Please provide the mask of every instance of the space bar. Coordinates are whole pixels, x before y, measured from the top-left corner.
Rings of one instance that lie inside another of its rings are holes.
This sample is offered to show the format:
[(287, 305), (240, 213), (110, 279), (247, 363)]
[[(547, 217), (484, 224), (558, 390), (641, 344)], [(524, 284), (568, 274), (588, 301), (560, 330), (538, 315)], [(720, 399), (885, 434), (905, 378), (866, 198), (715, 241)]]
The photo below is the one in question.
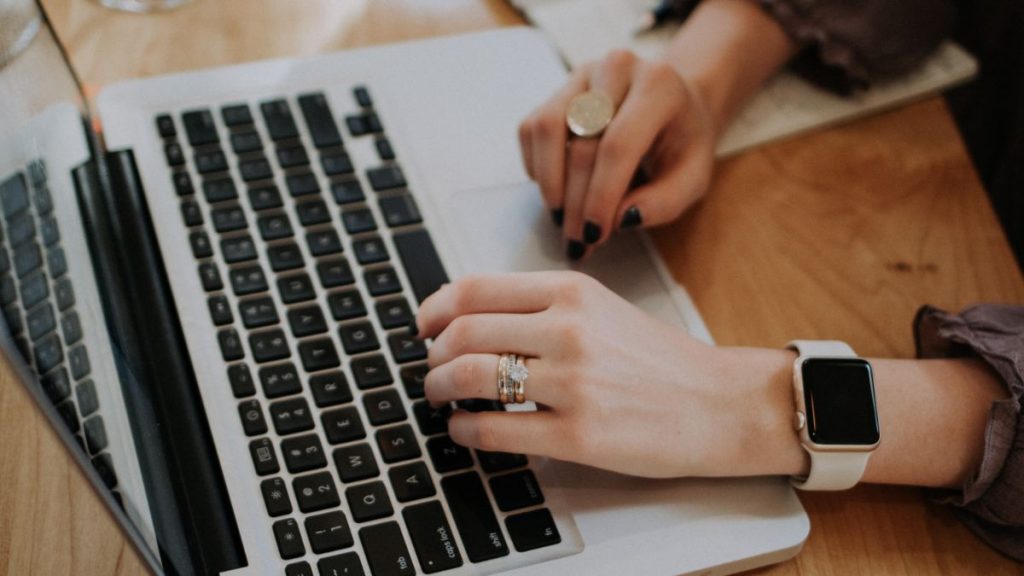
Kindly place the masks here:
[(419, 229), (411, 231), (395, 234), (393, 238), (397, 250), (418, 302), (422, 302), (449, 280), (427, 230)]

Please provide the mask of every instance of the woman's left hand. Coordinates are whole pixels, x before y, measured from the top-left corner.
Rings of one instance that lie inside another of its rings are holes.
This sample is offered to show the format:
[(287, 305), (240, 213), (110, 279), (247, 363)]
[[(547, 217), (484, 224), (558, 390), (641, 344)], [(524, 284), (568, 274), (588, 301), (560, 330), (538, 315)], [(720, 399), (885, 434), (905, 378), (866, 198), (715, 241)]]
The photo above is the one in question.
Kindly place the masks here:
[[(501, 353), (514, 353), (527, 357), (526, 398), (539, 406), (537, 412), (454, 412), (449, 421), (449, 434), (460, 445), (491, 451), (537, 454), (647, 477), (711, 476), (791, 472), (792, 463), (771, 462), (771, 455), (785, 446), (766, 449), (764, 442), (790, 443), (801, 454), (790, 424), (792, 409), (791, 386), (766, 377), (749, 379), (741, 367), (767, 366), (765, 353), (712, 347), (697, 341), (684, 332), (652, 318), (583, 274), (566, 271), (471, 277), (443, 287), (422, 304), (417, 321), (421, 337), (433, 338), (425, 387), (427, 398), (434, 406), (463, 399), (497, 399), (497, 365)], [(777, 367), (782, 354), (791, 363), (785, 352), (768, 352)]]

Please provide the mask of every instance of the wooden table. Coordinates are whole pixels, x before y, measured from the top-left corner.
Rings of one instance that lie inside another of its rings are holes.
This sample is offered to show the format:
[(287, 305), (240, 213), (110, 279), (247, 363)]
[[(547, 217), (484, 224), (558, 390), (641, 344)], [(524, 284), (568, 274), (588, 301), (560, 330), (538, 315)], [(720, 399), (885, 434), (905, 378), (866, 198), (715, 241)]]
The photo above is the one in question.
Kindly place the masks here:
[[(912, 357), (911, 324), (915, 310), (926, 302), (953, 310), (981, 301), (1024, 303), (1024, 283), (943, 101), (937, 98), (854, 124), (770, 145), (721, 163), (714, 188), (706, 201), (677, 223), (654, 234), (675, 276), (689, 289), (718, 343), (778, 347), (793, 337), (836, 337), (868, 356)], [(301, 0), (200, 0), (180, 10), (152, 17), (113, 13), (85, 0), (44, 0), (81, 77), (91, 87), (133, 77), (282, 56), (299, 56), (358, 46), (522, 23), (520, 17), (500, 0)], [(0, 572), (12, 574), (137, 574), (145, 569), (21, 388), (3, 368), (0, 383)], [(915, 488), (864, 486), (843, 494), (801, 494), (814, 527), (802, 553), (794, 560), (760, 571), (767, 574), (1024, 574), (1024, 570), (977, 541), (946, 509), (929, 504), (928, 495)]]

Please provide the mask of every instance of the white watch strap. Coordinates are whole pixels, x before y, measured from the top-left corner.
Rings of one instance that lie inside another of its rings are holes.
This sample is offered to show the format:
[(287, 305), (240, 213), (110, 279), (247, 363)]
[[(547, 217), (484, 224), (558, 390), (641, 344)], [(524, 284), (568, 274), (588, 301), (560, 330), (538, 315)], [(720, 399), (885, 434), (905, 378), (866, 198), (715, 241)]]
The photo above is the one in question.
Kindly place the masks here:
[[(857, 484), (865, 471), (871, 452), (816, 451), (805, 445), (803, 446), (810, 456), (811, 466), (807, 477), (791, 477), (791, 483), (799, 489), (833, 491), (849, 489)], [(800, 357), (856, 357), (854, 350), (844, 342), (832, 340), (796, 340), (787, 344), (787, 348), (795, 350)]]

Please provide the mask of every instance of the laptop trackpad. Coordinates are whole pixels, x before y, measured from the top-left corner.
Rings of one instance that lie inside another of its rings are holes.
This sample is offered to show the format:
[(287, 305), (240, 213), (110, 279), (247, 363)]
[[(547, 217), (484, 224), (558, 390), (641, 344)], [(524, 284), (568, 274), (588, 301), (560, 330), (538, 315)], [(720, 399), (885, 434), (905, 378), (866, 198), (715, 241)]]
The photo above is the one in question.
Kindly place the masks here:
[(565, 255), (565, 244), (559, 228), (555, 226), (534, 183), (524, 182), (487, 189), (463, 191), (450, 196), (448, 214), (454, 215), (453, 234), (462, 270), (469, 273), (487, 273), (574, 269), (589, 274), (623, 297), (651, 314), (686, 328), (683, 316), (673, 302), (668, 287), (660, 275), (653, 259), (655, 255), (648, 251), (640, 235), (631, 232), (619, 233), (580, 263), (571, 263)]

